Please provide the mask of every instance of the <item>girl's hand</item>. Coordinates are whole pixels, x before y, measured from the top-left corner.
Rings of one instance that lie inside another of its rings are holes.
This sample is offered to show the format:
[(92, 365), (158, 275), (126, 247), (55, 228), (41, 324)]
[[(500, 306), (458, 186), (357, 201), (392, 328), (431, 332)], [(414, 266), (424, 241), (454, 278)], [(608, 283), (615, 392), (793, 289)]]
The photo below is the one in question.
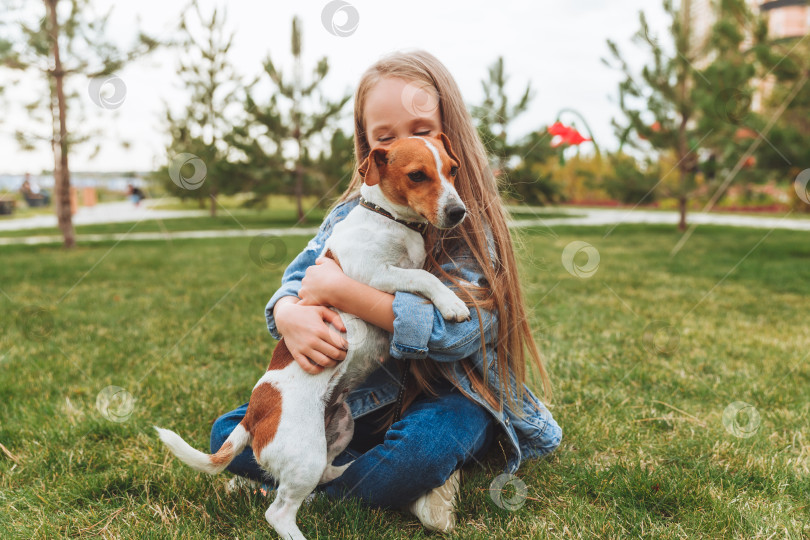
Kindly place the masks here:
[(315, 265), (308, 267), (302, 280), (302, 285), (298, 294), (303, 305), (334, 305), (335, 292), (340, 290), (344, 285), (346, 277), (337, 263), (331, 258), (322, 256), (315, 260)]
[(304, 305), (299, 302), (278, 302), (274, 310), (276, 325), (293, 357), (302, 369), (311, 374), (317, 374), (345, 359), (348, 342), (326, 323), (330, 323), (341, 332), (347, 331), (338, 313), (323, 306)]

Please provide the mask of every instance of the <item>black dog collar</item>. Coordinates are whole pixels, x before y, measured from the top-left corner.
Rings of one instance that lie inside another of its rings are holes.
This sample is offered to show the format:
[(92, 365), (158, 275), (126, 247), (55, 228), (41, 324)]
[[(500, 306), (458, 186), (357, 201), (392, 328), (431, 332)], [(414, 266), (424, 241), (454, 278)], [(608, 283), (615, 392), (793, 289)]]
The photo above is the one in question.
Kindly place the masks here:
[(427, 229), (427, 223), (414, 222), (402, 220), (394, 217), (391, 213), (379, 206), (366, 200), (361, 196), (359, 203), (362, 206), (368, 209), (404, 225), (409, 228), (424, 235)]

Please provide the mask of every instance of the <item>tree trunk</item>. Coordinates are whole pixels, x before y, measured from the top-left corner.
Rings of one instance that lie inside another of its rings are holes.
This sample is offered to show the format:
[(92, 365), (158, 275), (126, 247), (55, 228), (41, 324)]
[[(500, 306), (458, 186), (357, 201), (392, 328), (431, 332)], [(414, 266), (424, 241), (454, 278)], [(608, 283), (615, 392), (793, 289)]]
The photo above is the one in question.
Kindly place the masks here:
[(298, 220), (300, 221), (304, 219), (304, 215), (302, 207), (302, 194), (303, 170), (300, 163), (296, 165), (295, 184), (295, 192), (297, 203)]
[(296, 197), (298, 217), (299, 222), (304, 219), (304, 215), (302, 206), (303, 182), (302, 149), (300, 126), (297, 114), (293, 114), (295, 125), (294, 123), (293, 136), (296, 141), (298, 148), (298, 155), (295, 167), (294, 188), (294, 192)]
[[(679, 192), (678, 197), (679, 219), (678, 230), (682, 232), (687, 228), (686, 219), (688, 196), (687, 189), (689, 174), (693, 174), (689, 170), (692, 159), (687, 159), (691, 151), (688, 146), (687, 136), (686, 132), (690, 114), (682, 109), (677, 141), (676, 157), (678, 158), (679, 170)], [(682, 9), (684, 40), (684, 51), (678, 51), (682, 59), (688, 63), (686, 59), (689, 54), (691, 46), (691, 40), (690, 31), (692, 23), (691, 12), (691, 0), (683, 0)], [(680, 68), (681, 72), (678, 81), (681, 107), (687, 102), (687, 96), (689, 88), (689, 70), (683, 63)]]
[[(207, 98), (208, 104), (208, 116), (207, 120), (211, 125), (211, 141), (207, 144), (210, 150), (209, 155), (216, 159), (217, 155), (215, 130), (216, 128), (214, 120), (215, 116), (213, 97), (217, 86), (215, 81), (211, 80), (209, 85)], [(217, 185), (209, 176), (210, 194), (210, 217), (216, 217), (217, 210), (216, 205)], [(212, 80), (214, 76), (212, 72), (208, 72)], [(216, 181), (219, 182), (219, 177)]]
[(66, 120), (66, 105), (63, 87), (64, 74), (62, 68), (58, 38), (60, 32), (56, 9), (58, 0), (45, 0), (47, 10), (50, 23), (50, 34), (54, 63), (52, 74), (53, 82), (51, 86), (52, 100), (51, 108), (53, 121), (53, 128), (52, 147), (54, 154), (55, 209), (58, 221), (58, 225), (63, 235), (64, 247), (71, 248), (75, 246), (75, 233), (72, 222), (72, 216), (70, 200), (70, 174), (68, 160), (68, 150)]
[(293, 136), (296, 141), (298, 151), (295, 174), (295, 193), (297, 202), (298, 222), (304, 221), (304, 215), (302, 207), (303, 183), (303, 169), (302, 165), (303, 151), (301, 136), (300, 106), (302, 82), (301, 81), (301, 54), (300, 35), (295, 19), (293, 22), (293, 44), (292, 51), (295, 58), (294, 71), (294, 82), (293, 93), (292, 118), (294, 123), (293, 130)]

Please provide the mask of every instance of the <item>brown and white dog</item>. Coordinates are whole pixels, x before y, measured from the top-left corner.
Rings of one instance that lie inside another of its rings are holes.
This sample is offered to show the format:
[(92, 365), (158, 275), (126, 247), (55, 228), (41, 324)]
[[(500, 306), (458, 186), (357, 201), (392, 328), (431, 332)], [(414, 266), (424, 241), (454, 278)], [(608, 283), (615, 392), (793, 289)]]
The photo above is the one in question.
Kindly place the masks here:
[[(265, 513), (266, 519), (284, 539), (306, 539), (296, 525), (296, 514), (303, 501), (319, 484), (337, 478), (350, 464), (336, 467), (330, 464), (347, 446), (353, 435), (353, 422), (345, 396), (379, 366), (378, 359), (388, 357), (391, 334), (350, 314), (338, 311), (346, 327), (345, 337), (349, 344), (345, 360), (315, 375), (308, 374), (294, 361), (283, 339), (277, 344), (267, 371), (254, 387), (245, 417), (214, 455), (195, 450), (174, 432), (156, 427), (160, 437), (177, 457), (193, 468), (212, 474), (220, 473), (247, 445), (251, 445), (257, 461), (279, 484), (276, 497)], [(359, 170), (365, 181), (361, 188), (362, 201), (334, 229), (324, 245), (323, 253), (335, 260), (347, 276), (386, 292), (407, 291), (421, 294), (433, 302), (445, 319), (461, 321), (470, 318), (467, 306), (435, 276), (422, 269), (426, 255), (421, 232), (429, 223), (438, 228), (451, 228), (462, 222), (467, 212), (453, 185), (460, 164), (445, 134), (441, 133), (438, 138), (413, 136), (395, 141), (389, 148), (374, 148)]]

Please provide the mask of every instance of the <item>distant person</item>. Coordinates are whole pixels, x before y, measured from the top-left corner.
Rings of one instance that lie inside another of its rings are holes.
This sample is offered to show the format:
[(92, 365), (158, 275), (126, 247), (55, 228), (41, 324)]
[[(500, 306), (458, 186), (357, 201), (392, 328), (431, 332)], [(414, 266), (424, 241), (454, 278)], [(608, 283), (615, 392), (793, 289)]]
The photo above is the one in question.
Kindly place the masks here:
[(41, 189), (37, 182), (30, 179), (30, 174), (26, 173), (24, 182), (21, 186), (20, 191), (30, 208), (31, 207), (48, 206), (50, 202), (50, 196), (48, 192)]
[(137, 208), (141, 201), (145, 199), (145, 195), (141, 189), (130, 184), (128, 186), (128, 195), (130, 199)]

